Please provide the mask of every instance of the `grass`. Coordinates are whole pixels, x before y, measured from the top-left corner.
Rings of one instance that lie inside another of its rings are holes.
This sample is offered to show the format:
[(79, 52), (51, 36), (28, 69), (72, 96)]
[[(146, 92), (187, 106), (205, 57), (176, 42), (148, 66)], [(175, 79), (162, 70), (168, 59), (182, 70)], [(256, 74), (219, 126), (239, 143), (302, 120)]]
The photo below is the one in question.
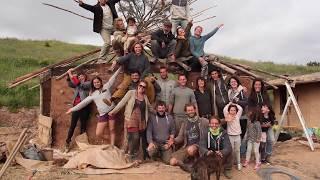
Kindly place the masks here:
[(62, 60), (63, 59), (95, 49), (95, 46), (71, 44), (52, 40), (46, 41), (20, 40), (7, 38), (5, 39), (0, 39), (0, 106), (6, 106), (13, 111), (19, 108), (24, 107), (30, 108), (39, 104), (39, 88), (27, 90), (38, 83), (37, 79), (32, 80), (25, 85), (22, 85), (12, 89), (8, 89), (7, 86), (9, 82), (22, 75), (29, 73), (42, 67), (44, 67)]
[[(18, 77), (50, 64), (55, 63), (69, 57), (95, 49), (95, 46), (71, 44), (58, 41), (50, 40), (45, 41), (23, 40), (9, 38), (4, 39), (0, 39), (0, 106), (6, 106), (13, 111), (22, 107), (28, 107), (38, 106), (39, 102), (39, 88), (27, 90), (38, 83), (37, 79), (32, 80), (26, 84), (12, 89), (7, 89), (8, 83)], [(312, 67), (292, 65), (278, 64), (271, 62), (254, 62), (245, 60), (229, 58), (230, 57), (223, 57), (226, 61), (248, 65), (254, 68), (258, 68), (265, 71), (280, 74), (286, 74), (293, 75), (311, 73), (320, 71), (320, 67), (318, 66)]]

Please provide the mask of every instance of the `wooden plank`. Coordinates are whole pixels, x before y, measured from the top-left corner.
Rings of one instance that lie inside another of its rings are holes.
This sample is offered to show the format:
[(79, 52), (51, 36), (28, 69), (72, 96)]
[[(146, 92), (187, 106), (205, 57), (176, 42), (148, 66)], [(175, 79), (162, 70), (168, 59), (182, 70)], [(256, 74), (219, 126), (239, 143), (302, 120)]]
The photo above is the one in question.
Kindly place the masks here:
[(40, 114), (38, 118), (38, 123), (48, 128), (51, 128), (52, 127), (52, 123), (53, 121), (51, 117), (48, 117)]

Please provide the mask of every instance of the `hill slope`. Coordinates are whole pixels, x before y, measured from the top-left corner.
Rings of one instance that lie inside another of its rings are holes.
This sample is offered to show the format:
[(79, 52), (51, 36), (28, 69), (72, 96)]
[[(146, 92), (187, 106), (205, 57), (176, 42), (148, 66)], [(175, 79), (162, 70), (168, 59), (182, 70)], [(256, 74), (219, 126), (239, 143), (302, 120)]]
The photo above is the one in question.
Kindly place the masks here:
[[(23, 75), (32, 71), (75, 55), (95, 49), (95, 46), (71, 44), (53, 40), (43, 41), (24, 40), (10, 39), (0, 39), (0, 106), (7, 106), (12, 109), (15, 109), (21, 107), (29, 107), (38, 105), (39, 100), (38, 89), (28, 90), (28, 88), (36, 84), (36, 80), (32, 81), (26, 85), (19, 86), (13, 89), (7, 89), (6, 84), (17, 77)], [(289, 74), (289, 75), (310, 73), (320, 71), (320, 67), (313, 67), (290, 65), (285, 65), (275, 64), (271, 62), (255, 62), (230, 58), (228, 57), (222, 57), (227, 61), (248, 65), (254, 68), (258, 68), (262, 70), (279, 74)]]

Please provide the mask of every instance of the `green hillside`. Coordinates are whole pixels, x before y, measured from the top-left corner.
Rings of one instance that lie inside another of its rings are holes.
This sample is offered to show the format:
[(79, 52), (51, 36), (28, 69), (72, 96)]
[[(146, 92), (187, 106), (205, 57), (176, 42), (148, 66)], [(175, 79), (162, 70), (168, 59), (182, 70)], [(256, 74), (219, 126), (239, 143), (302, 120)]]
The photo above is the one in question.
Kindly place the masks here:
[[(7, 89), (7, 83), (15, 79), (15, 78), (33, 71), (40, 68), (59, 61), (63, 59), (95, 49), (95, 46), (73, 44), (51, 40), (45, 41), (23, 40), (11, 39), (0, 39), (0, 106), (6, 106), (13, 110), (22, 107), (28, 107), (37, 106), (39, 102), (38, 88), (27, 90), (38, 82), (36, 79), (24, 85), (19, 86), (13, 89)], [(320, 67), (313, 67), (290, 65), (275, 64), (271, 62), (256, 62), (234, 59), (226, 57), (222, 57), (227, 61), (248, 65), (254, 68), (258, 68), (262, 70), (279, 74), (302, 74), (320, 71)]]

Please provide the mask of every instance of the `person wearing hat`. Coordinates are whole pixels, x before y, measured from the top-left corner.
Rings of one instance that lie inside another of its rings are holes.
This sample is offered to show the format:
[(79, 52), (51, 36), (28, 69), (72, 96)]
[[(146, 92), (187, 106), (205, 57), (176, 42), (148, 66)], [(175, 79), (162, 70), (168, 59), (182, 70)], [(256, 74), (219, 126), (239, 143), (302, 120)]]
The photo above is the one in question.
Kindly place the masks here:
[(151, 38), (151, 50), (153, 54), (154, 58), (152, 58), (151, 62), (156, 62), (159, 58), (164, 59), (164, 58), (168, 58), (169, 61), (174, 61), (175, 59), (175, 55), (174, 53), (176, 45), (176, 41), (174, 36), (171, 31), (172, 25), (173, 24), (169, 21), (165, 21), (162, 28), (152, 33)]

